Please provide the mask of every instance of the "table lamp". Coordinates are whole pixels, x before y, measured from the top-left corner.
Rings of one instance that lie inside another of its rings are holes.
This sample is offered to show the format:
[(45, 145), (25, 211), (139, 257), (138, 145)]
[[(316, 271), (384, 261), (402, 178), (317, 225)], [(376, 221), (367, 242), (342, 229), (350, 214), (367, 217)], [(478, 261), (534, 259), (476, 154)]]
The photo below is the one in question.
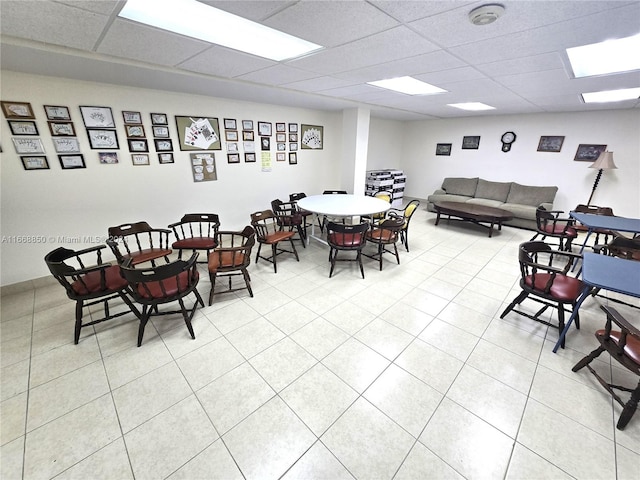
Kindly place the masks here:
[(599, 182), (602, 175), (604, 169), (618, 169), (613, 160), (613, 152), (605, 151), (600, 154), (597, 160), (588, 168), (594, 168), (599, 170), (595, 179), (591, 194), (588, 201), (587, 205), (590, 205), (594, 194)]

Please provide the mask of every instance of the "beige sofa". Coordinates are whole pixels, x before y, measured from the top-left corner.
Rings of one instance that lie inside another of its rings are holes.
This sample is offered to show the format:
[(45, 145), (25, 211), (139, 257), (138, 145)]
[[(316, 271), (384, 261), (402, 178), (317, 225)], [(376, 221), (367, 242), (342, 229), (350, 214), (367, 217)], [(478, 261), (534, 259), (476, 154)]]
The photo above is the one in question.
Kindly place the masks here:
[(434, 202), (465, 202), (504, 209), (512, 213), (515, 218), (503, 224), (535, 230), (536, 228), (536, 209), (541, 206), (548, 210), (552, 210), (554, 201), (558, 188), (554, 186), (531, 186), (523, 185), (513, 182), (495, 182), (482, 179), (477, 177), (473, 178), (461, 178), (449, 177), (444, 179), (441, 188), (436, 190), (433, 194), (428, 196), (428, 210), (434, 212)]

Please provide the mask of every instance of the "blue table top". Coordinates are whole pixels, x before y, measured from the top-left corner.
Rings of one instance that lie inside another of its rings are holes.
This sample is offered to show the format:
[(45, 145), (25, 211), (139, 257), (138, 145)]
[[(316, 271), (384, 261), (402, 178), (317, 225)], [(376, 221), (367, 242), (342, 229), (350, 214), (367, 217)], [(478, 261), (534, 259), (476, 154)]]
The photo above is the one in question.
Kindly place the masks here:
[(640, 262), (632, 260), (627, 260), (615, 257), (587, 252), (583, 256), (582, 277), (583, 281), (590, 285), (611, 291), (640, 298)]
[(597, 215), (593, 214), (580, 213), (572, 211), (570, 212), (570, 216), (587, 227), (593, 229), (602, 229), (626, 232), (640, 233), (640, 219), (616, 216)]

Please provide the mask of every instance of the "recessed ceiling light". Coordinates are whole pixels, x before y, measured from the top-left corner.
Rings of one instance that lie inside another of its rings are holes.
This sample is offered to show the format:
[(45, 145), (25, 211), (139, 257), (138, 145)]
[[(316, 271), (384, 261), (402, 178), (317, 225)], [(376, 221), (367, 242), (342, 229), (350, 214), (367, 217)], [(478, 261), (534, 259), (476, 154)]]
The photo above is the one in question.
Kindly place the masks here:
[(598, 75), (626, 72), (640, 69), (640, 34), (634, 36), (566, 49), (567, 53), (574, 74), (576, 78)]
[(193, 0), (128, 0), (120, 12), (118, 16), (134, 21), (237, 50), (277, 61), (299, 57), (324, 47), (307, 41)]
[(368, 84), (410, 95), (426, 95), (446, 92), (446, 90), (418, 80), (409, 76), (405, 76), (403, 77), (398, 77), (379, 81), (367, 82)]
[(448, 104), (448, 106), (464, 110), (472, 111), (492, 110), (496, 108), (479, 102), (468, 102), (466, 103), (462, 103)]
[(582, 96), (585, 103), (604, 103), (638, 99), (640, 96), (640, 87), (638, 88), (633, 88), (614, 90), (595, 92), (583, 93)]

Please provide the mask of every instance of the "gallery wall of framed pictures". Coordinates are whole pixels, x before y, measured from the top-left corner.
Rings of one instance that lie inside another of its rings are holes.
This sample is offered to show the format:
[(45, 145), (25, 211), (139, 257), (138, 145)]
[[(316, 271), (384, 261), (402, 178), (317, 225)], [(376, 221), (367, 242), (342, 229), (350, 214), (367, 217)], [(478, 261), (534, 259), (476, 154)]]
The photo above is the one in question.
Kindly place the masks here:
[[(11, 140), (25, 170), (51, 170), (42, 134), (48, 136), (62, 170), (82, 169), (92, 165), (116, 165), (121, 163), (123, 147), (128, 150), (132, 166), (150, 166), (154, 150), (158, 165), (176, 164), (174, 147), (177, 143), (179, 151), (199, 151), (224, 150), (227, 164), (257, 164), (259, 154), (262, 162), (262, 171), (270, 171), (271, 159), (290, 165), (298, 165), (298, 149), (319, 150), (323, 148), (324, 127), (283, 121), (273, 121), (201, 115), (174, 115), (177, 139), (171, 138), (170, 115), (156, 111), (147, 113), (136, 110), (124, 110), (115, 113), (111, 106), (95, 104), (83, 104), (76, 107), (65, 105), (46, 104), (42, 106), (46, 120), (47, 130), (38, 129), (36, 112), (31, 103), (22, 101), (2, 101), (1, 106), (12, 136)], [(189, 158), (195, 182), (217, 180), (217, 170), (214, 176), (210, 170), (215, 167), (215, 153), (201, 154)], [(78, 137), (78, 121), (82, 122), (86, 136), (86, 143)], [(82, 151), (84, 145), (96, 153)], [(125, 139), (119, 138), (119, 130), (124, 131)], [(151, 126), (144, 126), (146, 114)], [(201, 171), (194, 162), (203, 162)], [(264, 169), (266, 158), (269, 163), (269, 169)]]

